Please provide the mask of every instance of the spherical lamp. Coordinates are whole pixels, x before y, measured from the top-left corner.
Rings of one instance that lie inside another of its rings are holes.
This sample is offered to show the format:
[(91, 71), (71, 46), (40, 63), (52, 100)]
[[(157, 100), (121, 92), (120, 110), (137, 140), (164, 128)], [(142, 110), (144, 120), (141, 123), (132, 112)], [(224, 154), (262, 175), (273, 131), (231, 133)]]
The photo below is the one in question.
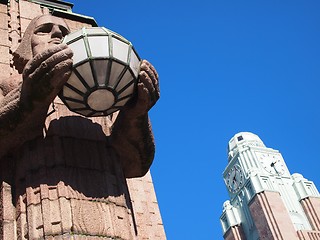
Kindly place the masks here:
[(122, 108), (134, 94), (138, 79), (140, 64), (140, 59), (130, 42), (118, 34), (103, 27), (90, 27), (71, 33), (65, 37), (64, 41), (73, 51), (73, 70), (69, 79), (60, 92), (59, 96), (67, 107), (72, 111), (88, 117), (93, 116), (106, 116)]

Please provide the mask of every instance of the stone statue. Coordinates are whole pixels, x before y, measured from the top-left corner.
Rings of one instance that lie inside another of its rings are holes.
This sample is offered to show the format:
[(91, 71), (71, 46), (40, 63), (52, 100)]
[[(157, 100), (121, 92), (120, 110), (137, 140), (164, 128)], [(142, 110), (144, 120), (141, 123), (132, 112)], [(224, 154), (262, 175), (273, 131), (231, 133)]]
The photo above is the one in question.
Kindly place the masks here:
[[(55, 114), (48, 115), (48, 110), (71, 73), (73, 53), (67, 45), (61, 43), (63, 37), (70, 32), (65, 20), (49, 15), (41, 15), (32, 20), (26, 30), (19, 46), (14, 54), (14, 64), (19, 73), (0, 81), (0, 180), (6, 185), (4, 194), (10, 194), (14, 216), (6, 220), (14, 225), (11, 239), (47, 239), (47, 236), (74, 236), (94, 236), (127, 239), (134, 239), (134, 224), (125, 178), (138, 177), (142, 176), (148, 171), (154, 156), (154, 144), (148, 112), (159, 98), (158, 74), (152, 65), (146, 60), (142, 60), (136, 97), (121, 110), (115, 120), (108, 117), (100, 117), (93, 120), (73, 114), (61, 104), (55, 105)], [(8, 202), (1, 200), (2, 208), (11, 206)]]

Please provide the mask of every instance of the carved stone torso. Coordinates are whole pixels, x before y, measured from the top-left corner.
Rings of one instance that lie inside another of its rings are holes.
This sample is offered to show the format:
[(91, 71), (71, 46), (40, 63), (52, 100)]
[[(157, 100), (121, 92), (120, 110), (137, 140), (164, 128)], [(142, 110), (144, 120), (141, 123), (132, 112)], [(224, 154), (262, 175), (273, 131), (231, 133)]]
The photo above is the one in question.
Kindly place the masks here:
[(77, 240), (77, 236), (98, 236), (104, 239), (118, 237), (122, 239), (134, 239), (135, 233), (134, 220), (132, 214), (132, 208), (126, 183), (120, 164), (114, 151), (109, 145), (105, 132), (108, 132), (111, 122), (109, 117), (93, 119), (101, 123), (95, 123), (91, 120), (73, 114), (67, 110), (65, 106), (61, 105), (58, 100), (55, 106), (55, 111), (47, 119), (48, 127), (45, 138), (39, 137), (24, 144), (17, 153), (8, 160), (16, 165), (16, 170), (12, 172), (6, 177), (9, 181), (13, 195), (12, 201), (16, 209), (15, 219), (17, 227), (17, 231), (13, 233), (19, 239), (46, 239), (50, 236), (65, 236), (67, 240), (71, 235)]

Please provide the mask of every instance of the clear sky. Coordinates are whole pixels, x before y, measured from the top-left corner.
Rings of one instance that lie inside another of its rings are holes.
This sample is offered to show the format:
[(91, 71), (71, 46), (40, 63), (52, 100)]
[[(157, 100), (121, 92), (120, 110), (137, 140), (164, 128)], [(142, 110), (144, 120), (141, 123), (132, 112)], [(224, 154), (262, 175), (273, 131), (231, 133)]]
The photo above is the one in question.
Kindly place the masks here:
[(229, 198), (222, 177), (222, 173), (227, 164), (226, 146), (230, 138), (240, 131), (248, 131), (257, 134), (268, 147), (280, 150), (292, 174), (299, 171), (305, 178), (314, 181), (320, 190), (320, 93), (320, 1), (316, 0), (251, 0), (165, 0), (141, 1), (68, 0), (74, 4), (74, 12), (94, 17), (99, 25), (106, 27), (122, 35), (132, 42), (141, 57), (149, 60), (156, 68), (160, 76), (161, 86), (161, 97), (158, 103), (150, 112), (157, 148), (156, 156), (151, 171), (168, 240), (202, 240), (223, 239), (219, 219), (222, 212), (222, 203)]

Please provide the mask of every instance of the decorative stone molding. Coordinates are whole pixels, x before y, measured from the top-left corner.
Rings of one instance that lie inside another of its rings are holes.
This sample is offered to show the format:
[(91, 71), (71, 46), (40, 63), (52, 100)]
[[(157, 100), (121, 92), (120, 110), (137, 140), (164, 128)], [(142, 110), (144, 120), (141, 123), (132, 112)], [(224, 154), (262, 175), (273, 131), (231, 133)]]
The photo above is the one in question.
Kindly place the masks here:
[(16, 50), (20, 42), (21, 38), (21, 29), (19, 11), (19, 5), (17, 1), (13, 0), (10, 0), (8, 4), (8, 8), (9, 24), (8, 22), (9, 31), (10, 51), (10, 66), (11, 70), (10, 75), (11, 75), (18, 72), (14, 69), (13, 61), (13, 57), (12, 53)]

